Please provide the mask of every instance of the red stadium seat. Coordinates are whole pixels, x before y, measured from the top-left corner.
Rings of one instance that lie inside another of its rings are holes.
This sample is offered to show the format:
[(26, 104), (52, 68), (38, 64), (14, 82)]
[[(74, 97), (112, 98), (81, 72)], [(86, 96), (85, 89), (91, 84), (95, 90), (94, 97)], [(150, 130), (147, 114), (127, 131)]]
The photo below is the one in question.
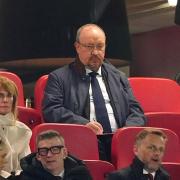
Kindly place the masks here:
[(41, 107), (42, 101), (44, 94), (44, 90), (47, 82), (48, 76), (49, 75), (44, 75), (40, 77), (37, 81), (35, 85), (34, 96), (34, 108), (37, 109), (42, 115)]
[(175, 132), (178, 136), (180, 139), (180, 113), (167, 113), (164, 112), (160, 113), (146, 113), (147, 121), (147, 126), (155, 127), (166, 128), (167, 128)]
[(93, 180), (105, 180), (107, 174), (115, 170), (114, 166), (110, 163), (106, 161), (96, 160), (84, 160), (84, 161), (90, 172), (92, 177), (93, 177)]
[(174, 180), (179, 180), (180, 174), (180, 163), (176, 163), (167, 162), (163, 163), (162, 163), (164, 168), (165, 168), (170, 175), (171, 178), (169, 179)]
[(36, 110), (32, 108), (29, 108), (18, 106), (18, 117), (19, 121), (23, 122), (25, 124), (31, 129), (32, 129), (36, 126), (42, 123), (42, 121), (40, 113)]
[(3, 76), (8, 78), (13, 81), (16, 85), (18, 90), (18, 105), (21, 106), (25, 106), (24, 99), (24, 94), (23, 85), (21, 80), (20, 77), (13, 73), (5, 71), (0, 71), (0, 76)]
[(131, 86), (134, 94), (137, 99), (141, 105), (145, 113), (152, 112), (179, 112), (180, 114), (180, 86), (174, 81), (169, 79), (161, 78), (154, 78), (134, 77), (130, 77), (129, 80)]
[[(145, 128), (143, 127), (127, 127), (125, 128), (121, 128), (116, 131), (113, 136), (112, 141), (112, 163), (114, 164), (115, 168), (120, 169), (126, 167), (130, 165), (134, 157), (133, 148), (135, 140), (136, 135), (142, 130)], [(168, 129), (162, 128), (157, 128), (163, 130), (166, 134), (168, 138), (168, 140), (165, 154), (164, 155), (163, 162), (180, 162), (180, 150), (179, 139), (177, 135), (172, 131)]]
[(98, 144), (97, 138), (95, 133), (84, 125), (70, 124), (50, 123), (44, 123), (35, 127), (32, 132), (32, 136), (30, 145), (32, 151), (36, 151), (36, 147), (35, 144), (37, 135), (41, 132), (47, 130), (55, 130), (61, 133), (63, 136), (65, 140), (66, 146), (71, 154), (81, 159), (92, 159), (97, 160), (99, 159)]

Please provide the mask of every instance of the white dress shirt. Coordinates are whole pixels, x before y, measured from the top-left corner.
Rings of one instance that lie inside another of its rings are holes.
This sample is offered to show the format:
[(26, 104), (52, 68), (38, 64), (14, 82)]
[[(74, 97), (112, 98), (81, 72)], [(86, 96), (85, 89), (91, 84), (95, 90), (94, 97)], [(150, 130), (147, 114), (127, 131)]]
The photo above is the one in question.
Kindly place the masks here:
[[(98, 81), (104, 98), (105, 102), (105, 104), (107, 111), (110, 122), (111, 128), (113, 133), (118, 127), (115, 119), (115, 118), (112, 107), (111, 106), (109, 96), (107, 92), (105, 84), (103, 80), (101, 70), (101, 66), (97, 72), (98, 73), (96, 77)], [(90, 121), (96, 121), (96, 116), (95, 111), (93, 98), (92, 93), (91, 83), (90, 85), (89, 91), (90, 99)], [(87, 76), (90, 72), (92, 72), (91, 70), (87, 69), (86, 68), (86, 72)]]

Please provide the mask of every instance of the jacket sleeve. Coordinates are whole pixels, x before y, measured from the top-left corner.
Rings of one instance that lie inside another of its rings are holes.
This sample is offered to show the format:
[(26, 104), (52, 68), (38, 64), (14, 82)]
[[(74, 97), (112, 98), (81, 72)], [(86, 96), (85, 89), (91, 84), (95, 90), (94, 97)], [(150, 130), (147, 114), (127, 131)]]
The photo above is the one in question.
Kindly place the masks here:
[(145, 116), (143, 110), (140, 105), (136, 99), (133, 94), (132, 88), (130, 86), (128, 79), (124, 76), (123, 75), (122, 82), (123, 86), (125, 91), (126, 92), (129, 104), (129, 113), (126, 119), (125, 127), (126, 126), (143, 126), (146, 124), (146, 120), (147, 121)]
[(84, 166), (78, 166), (80, 167), (72, 168), (74, 169), (70, 171), (67, 175), (65, 179), (72, 180), (93, 180), (88, 169)]
[(86, 124), (90, 121), (89, 120), (75, 113), (69, 109), (65, 107), (64, 102), (64, 92), (65, 90), (62, 79), (55, 74), (51, 73), (50, 75), (49, 73), (48, 81), (45, 89), (43, 101), (42, 103), (43, 117), (45, 121), (46, 122), (59, 123), (63, 123), (82, 124)]
[(121, 175), (117, 172), (112, 172), (114, 173), (109, 173), (107, 176), (106, 180), (128, 180), (128, 179), (121, 177)]

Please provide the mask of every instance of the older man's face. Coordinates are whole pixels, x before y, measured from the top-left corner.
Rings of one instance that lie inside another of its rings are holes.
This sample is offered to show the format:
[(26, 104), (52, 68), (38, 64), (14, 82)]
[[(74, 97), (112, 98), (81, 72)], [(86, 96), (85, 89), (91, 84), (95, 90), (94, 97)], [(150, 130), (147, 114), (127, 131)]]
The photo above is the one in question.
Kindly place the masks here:
[(75, 43), (75, 47), (80, 60), (86, 67), (94, 71), (97, 71), (102, 64), (104, 59), (105, 53), (105, 46), (106, 40), (104, 32), (99, 29), (100, 28), (94, 27), (86, 27), (81, 31), (80, 35), (79, 40), (80, 41)]

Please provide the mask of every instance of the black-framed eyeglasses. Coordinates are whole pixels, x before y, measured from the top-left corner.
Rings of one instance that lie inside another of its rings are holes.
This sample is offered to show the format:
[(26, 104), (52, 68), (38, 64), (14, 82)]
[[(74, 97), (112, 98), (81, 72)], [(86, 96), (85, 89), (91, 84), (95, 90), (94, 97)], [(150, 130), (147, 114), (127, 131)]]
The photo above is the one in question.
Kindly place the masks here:
[(85, 48), (89, 51), (93, 51), (95, 49), (99, 51), (104, 51), (106, 46), (105, 44), (95, 44), (97, 45), (91, 44), (85, 44), (78, 41), (78, 42), (81, 46)]
[(64, 146), (62, 145), (58, 145), (60, 146), (54, 146), (47, 148), (48, 147), (38, 148), (38, 154), (42, 156), (47, 156), (49, 151), (53, 154), (59, 154), (60, 153), (62, 148), (64, 148)]

